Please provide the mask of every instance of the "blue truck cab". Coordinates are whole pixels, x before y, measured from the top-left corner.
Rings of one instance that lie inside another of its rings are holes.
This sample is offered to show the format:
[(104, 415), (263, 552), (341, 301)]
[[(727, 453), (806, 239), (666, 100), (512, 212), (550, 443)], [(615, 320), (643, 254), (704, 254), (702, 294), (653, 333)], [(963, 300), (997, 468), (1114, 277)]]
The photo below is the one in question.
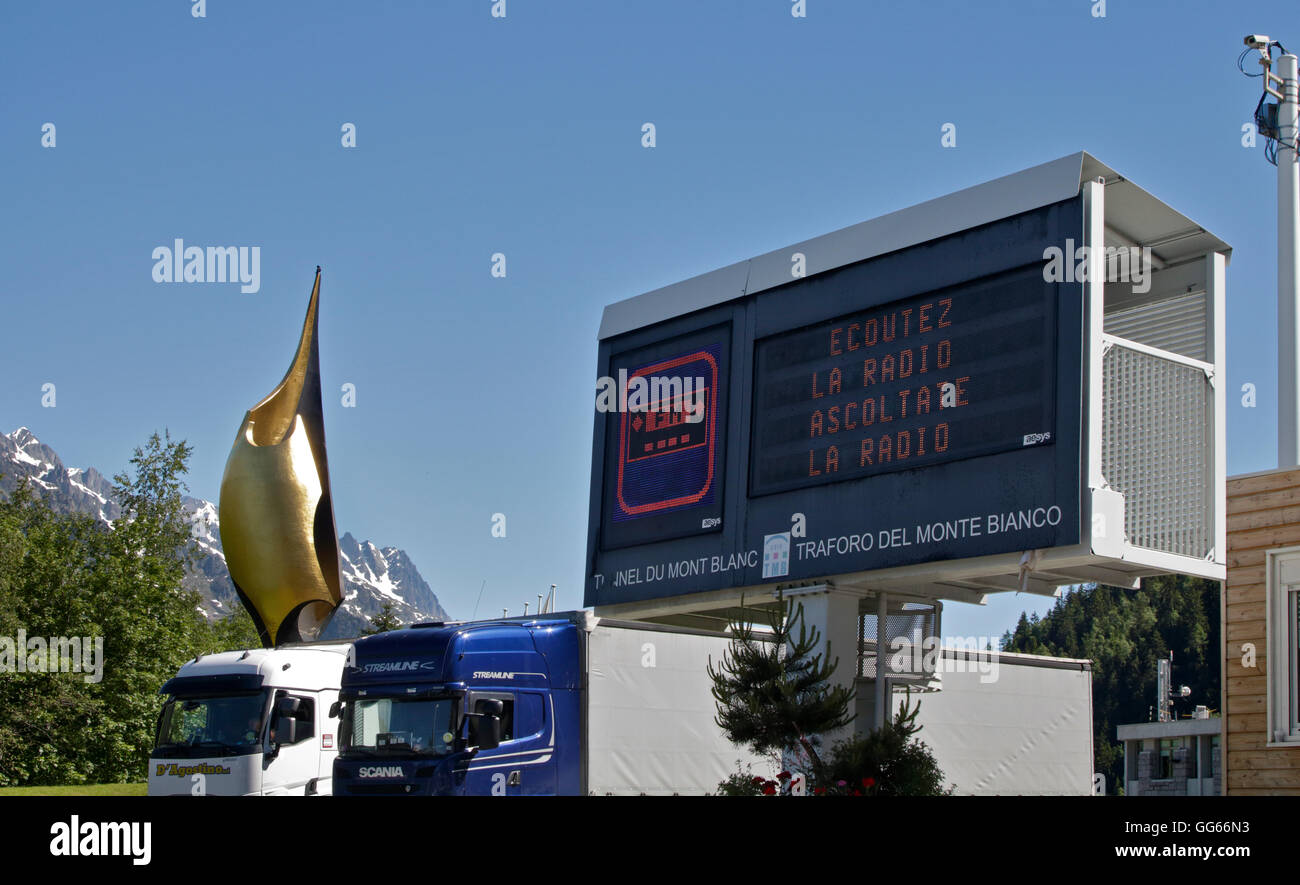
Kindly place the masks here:
[(334, 795), (548, 795), (708, 793), (753, 754), (731, 745), (714, 722), (716, 708), (706, 667), (729, 648), (729, 637), (715, 632), (602, 618), (582, 611), (476, 622), (427, 624), (357, 639), (343, 670), (338, 708), (340, 745), (333, 769)]
[[(546, 795), (583, 793), (577, 741), (557, 741), (557, 731), (578, 734), (582, 683), (582, 629), (573, 617), (545, 616), (531, 620), (453, 624), (433, 623), (359, 639), (344, 670), (341, 694), (341, 747), (333, 769), (337, 795)], [(492, 718), (496, 717), (498, 745), (483, 748)]]

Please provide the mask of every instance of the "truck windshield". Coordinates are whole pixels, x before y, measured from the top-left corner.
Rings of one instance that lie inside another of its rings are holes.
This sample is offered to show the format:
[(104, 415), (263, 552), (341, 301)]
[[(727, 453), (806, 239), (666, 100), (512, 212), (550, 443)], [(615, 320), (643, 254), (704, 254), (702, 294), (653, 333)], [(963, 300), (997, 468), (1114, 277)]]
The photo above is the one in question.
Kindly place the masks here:
[(227, 696), (194, 698), (174, 697), (166, 702), (160, 720), (154, 756), (197, 757), (216, 755), (240, 755), (261, 752), (267, 706), (267, 696), (265, 691)]
[(413, 699), (400, 698), (358, 699), (346, 705), (346, 726), (344, 734), (342, 751), (374, 755), (412, 753), (439, 755), (449, 753), (453, 750), (454, 737), (452, 730), (454, 697)]

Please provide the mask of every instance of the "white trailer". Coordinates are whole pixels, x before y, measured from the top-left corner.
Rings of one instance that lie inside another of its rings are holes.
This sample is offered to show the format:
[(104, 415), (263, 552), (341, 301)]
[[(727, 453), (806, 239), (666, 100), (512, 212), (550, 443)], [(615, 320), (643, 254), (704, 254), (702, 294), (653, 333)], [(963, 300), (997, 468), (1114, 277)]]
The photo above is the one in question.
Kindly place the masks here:
[[(1094, 770), (1091, 661), (1005, 652), (993, 653), (943, 649), (940, 668), (928, 685), (941, 687), (939, 691), (910, 691), (911, 703), (921, 702), (916, 722), (923, 727), (917, 738), (931, 747), (948, 783), (958, 795), (1091, 795)], [(874, 680), (859, 679), (859, 722), (871, 723), (870, 702)], [(896, 712), (908, 695), (905, 686), (893, 685), (891, 709)]]
[(587, 791), (589, 795), (657, 795), (714, 793), (723, 779), (745, 765), (753, 765), (757, 773), (768, 774), (769, 760), (729, 741), (716, 723), (717, 707), (707, 669), (711, 661), (715, 668), (731, 645), (730, 637), (719, 633), (588, 617), (587, 650), (588, 670), (586, 759)]

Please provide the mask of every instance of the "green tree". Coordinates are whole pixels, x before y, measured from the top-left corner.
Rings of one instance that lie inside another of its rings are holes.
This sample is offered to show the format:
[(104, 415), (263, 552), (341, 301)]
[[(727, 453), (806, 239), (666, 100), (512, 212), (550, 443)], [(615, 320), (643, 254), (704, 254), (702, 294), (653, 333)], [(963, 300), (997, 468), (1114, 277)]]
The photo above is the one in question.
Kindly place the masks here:
[(1104, 772), (1113, 793), (1123, 782), (1123, 750), (1116, 734), (1117, 725), (1150, 721), (1154, 716), (1157, 662), (1174, 652), (1174, 683), (1188, 685), (1192, 691), (1185, 707), (1174, 711), (1186, 715), (1194, 704), (1216, 707), (1220, 697), (1221, 671), (1218, 659), (1220, 639), (1220, 583), (1176, 574), (1144, 579), (1138, 591), (1099, 585), (1085, 585), (1065, 593), (1043, 619), (1021, 616), (1015, 630), (1003, 635), (1003, 650), (1092, 660), (1095, 771)]
[(362, 630), (360, 635), (367, 636), (402, 628), (403, 624), (394, 611), (394, 604), (390, 601), (384, 601), (380, 611), (369, 619), (369, 627)]
[(0, 635), (7, 646), (0, 654), (13, 657), (0, 660), (6, 672), (0, 672), (0, 785), (25, 784), (84, 783), (93, 767), (79, 756), (88, 739), (96, 738), (95, 723), (101, 720), (104, 706), (81, 674), (32, 671), (25, 637), (82, 636), (96, 633), (85, 589), (88, 564), (103, 553), (103, 533), (88, 516), (61, 517), (33, 497), (27, 485), (20, 485), (8, 500), (0, 501)]
[(189, 657), (204, 649), (205, 625), (198, 611), (199, 595), (181, 587), (192, 552), (191, 536), (181, 500), (190, 446), (155, 434), (132, 456), (130, 469), (114, 477), (114, 495), (123, 513), (107, 536), (109, 555), (96, 577), (93, 600), (105, 641), (105, 673), (97, 693), (112, 702), (112, 723), (106, 722), (102, 743), (87, 750), (114, 781), (138, 776), (152, 745), (154, 724), (161, 705), (157, 690)]
[(831, 649), (828, 641), (826, 656), (814, 652), (821, 636), (817, 628), (807, 629), (802, 606), (779, 595), (776, 607), (765, 615), (771, 634), (758, 634), (753, 624), (762, 614), (742, 608), (742, 614), (731, 622), (732, 643), (716, 668), (710, 659), (708, 670), (717, 707), (716, 722), (733, 743), (747, 745), (762, 755), (800, 748), (807, 756), (817, 781), (824, 781), (824, 766), (817, 750), (818, 736), (849, 724), (854, 719), (850, 707), (854, 697), (851, 689), (830, 684), (830, 678), (840, 661), (829, 659)]
[(262, 641), (252, 620), (247, 611), (241, 607), (231, 615), (208, 625), (208, 650), (215, 652), (261, 648)]
[(157, 689), (191, 656), (210, 649), (213, 633), (198, 611), (199, 595), (181, 587), (192, 543), (180, 499), (190, 446), (154, 434), (130, 461), (131, 468), (115, 478), (115, 495), (124, 512), (110, 529), (88, 515), (58, 513), (22, 485), (0, 504), (0, 636), (15, 637), (20, 628), (28, 637), (82, 637), (102, 643), (101, 668), (96, 672), (0, 673), (0, 784), (46, 784), (134, 781), (143, 775), (161, 701)]

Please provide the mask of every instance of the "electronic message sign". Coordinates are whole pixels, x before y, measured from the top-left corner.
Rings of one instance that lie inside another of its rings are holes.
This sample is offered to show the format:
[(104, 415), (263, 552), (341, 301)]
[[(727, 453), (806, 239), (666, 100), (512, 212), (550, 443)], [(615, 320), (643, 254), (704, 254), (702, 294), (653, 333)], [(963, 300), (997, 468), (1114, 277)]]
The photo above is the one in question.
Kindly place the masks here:
[(717, 530), (721, 523), (721, 474), (726, 443), (727, 395), (722, 382), (728, 378), (729, 329), (723, 326), (615, 356), (609, 377), (617, 380), (617, 408), (606, 430), (606, 469), (609, 476), (602, 535), (610, 548)]
[(586, 605), (607, 605), (723, 589), (859, 575), (900, 566), (1078, 544), (1081, 534), (1081, 429), (1083, 388), (1084, 286), (1050, 279), (1044, 272), (1044, 249), (1082, 236), (1082, 199), (1075, 198), (728, 300), (706, 300), (703, 306), (602, 339), (597, 374), (616, 395), (599, 398), (595, 418)]
[(1042, 269), (1032, 268), (864, 310), (758, 341), (755, 350), (756, 372), (750, 491), (754, 495), (852, 479), (1051, 442), (1055, 394), (1054, 304), (1043, 296)]

